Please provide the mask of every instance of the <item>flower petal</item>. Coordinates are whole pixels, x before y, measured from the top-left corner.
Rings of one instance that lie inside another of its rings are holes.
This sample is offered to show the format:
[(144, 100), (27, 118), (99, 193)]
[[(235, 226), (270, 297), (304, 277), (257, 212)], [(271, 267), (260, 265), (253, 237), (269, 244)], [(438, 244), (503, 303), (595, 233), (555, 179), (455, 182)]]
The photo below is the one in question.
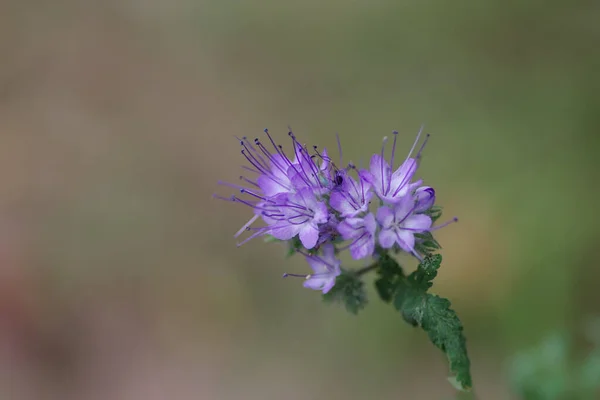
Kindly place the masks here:
[(429, 209), (434, 205), (435, 199), (435, 190), (430, 187), (424, 186), (417, 189), (415, 193), (417, 204), (416, 208), (415, 208), (414, 212), (418, 213), (423, 212)]
[(379, 154), (374, 154), (371, 159), (370, 164), (370, 168), (369, 170), (373, 180), (372, 183), (377, 193), (381, 196), (387, 194), (389, 179), (391, 170), (389, 165), (386, 160), (382, 159)]
[(395, 197), (405, 195), (408, 184), (414, 175), (417, 169), (417, 162), (414, 158), (409, 158), (392, 174), (391, 183), (391, 188), (389, 194)]
[(352, 215), (355, 211), (355, 209), (349, 201), (348, 198), (349, 194), (341, 191), (334, 191), (331, 195), (329, 205), (337, 211), (341, 213), (342, 216), (347, 216)]
[(415, 240), (414, 235), (411, 231), (398, 229), (395, 234), (397, 235), (396, 240), (401, 248), (405, 251), (409, 253), (413, 253), (414, 249)]
[(351, 255), (353, 259), (358, 260), (367, 257), (372, 256), (374, 249), (374, 238), (369, 235), (362, 238), (351, 244), (349, 248)]
[(410, 230), (414, 233), (417, 233), (429, 230), (431, 228), (432, 222), (431, 218), (429, 216), (422, 214), (418, 214), (416, 215), (412, 215), (405, 220), (402, 224), (402, 228)]
[(346, 240), (354, 238), (360, 236), (360, 230), (362, 227), (363, 221), (359, 218), (348, 218), (343, 221), (339, 223), (337, 227), (338, 231), (342, 236)]
[(388, 249), (392, 247), (396, 241), (397, 237), (394, 229), (385, 229), (379, 232), (379, 244), (384, 248)]
[(319, 231), (316, 227), (309, 223), (302, 225), (299, 232), (299, 238), (303, 245), (306, 249), (310, 249), (314, 248), (318, 240), (319, 235)]
[(389, 208), (385, 206), (381, 206), (377, 211), (377, 221), (381, 224), (384, 229), (390, 227), (394, 220), (394, 215), (393, 211)]
[(415, 200), (411, 194), (408, 194), (403, 197), (400, 200), (395, 206), (394, 209), (395, 220), (397, 223), (407, 218), (407, 217), (413, 210), (415, 206)]

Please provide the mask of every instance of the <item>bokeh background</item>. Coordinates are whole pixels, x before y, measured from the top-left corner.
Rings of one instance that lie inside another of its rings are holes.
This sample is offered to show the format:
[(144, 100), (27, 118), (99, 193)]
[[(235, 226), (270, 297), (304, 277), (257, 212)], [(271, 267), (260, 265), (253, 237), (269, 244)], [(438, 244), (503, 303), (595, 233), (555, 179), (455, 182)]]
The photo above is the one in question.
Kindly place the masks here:
[[(323, 305), (319, 294), (302, 288), (300, 281), (280, 279), (282, 272), (305, 272), (302, 259), (284, 260), (285, 248), (257, 240), (237, 249), (232, 235), (250, 216), (246, 208), (212, 199), (212, 193), (229, 194), (217, 180), (237, 181), (243, 161), (234, 135), (258, 136), (266, 126), (285, 144), (288, 123), (305, 143), (335, 148), (335, 132), (341, 134), (346, 160), (365, 161), (380, 148), (382, 137), (399, 129), (401, 145), (407, 150), (422, 123), (432, 135), (419, 175), (436, 188), (447, 217), (460, 216), (460, 222), (438, 232), (445, 260), (434, 291), (451, 299), (466, 328), (477, 399), (521, 399), (511, 387), (511, 358), (555, 331), (572, 333), (583, 356), (588, 345), (578, 332), (587, 318), (600, 312), (598, 240), (600, 236), (598, 209), (600, 173), (600, 7), (593, 1), (343, 1), (339, 0), (261, 1), (157, 0), (56, 1), (6, 0), (0, 3), (0, 391), (1, 399), (292, 399), (454, 399), (445, 360), (423, 333), (406, 325), (395, 312), (372, 296), (372, 304), (355, 318), (340, 307)], [(414, 268), (414, 262), (404, 259), (406, 269)]]

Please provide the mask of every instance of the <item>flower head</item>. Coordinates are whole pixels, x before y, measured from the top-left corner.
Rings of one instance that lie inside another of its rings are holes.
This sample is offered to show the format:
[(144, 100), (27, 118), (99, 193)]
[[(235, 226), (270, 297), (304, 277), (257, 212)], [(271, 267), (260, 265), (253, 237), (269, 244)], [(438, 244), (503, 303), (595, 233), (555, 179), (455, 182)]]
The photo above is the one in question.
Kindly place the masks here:
[[(313, 271), (310, 275), (285, 274), (305, 278), (304, 286), (325, 293), (330, 290), (341, 270), (336, 254), (347, 249), (355, 260), (372, 257), (391, 248), (412, 254), (419, 259), (428, 249), (420, 245), (424, 236), (419, 234), (436, 230), (448, 224), (432, 227), (440, 212), (434, 205), (436, 198), (435, 189), (414, 178), (428, 137), (423, 142), (417, 152), (413, 155), (421, 136), (421, 130), (406, 157), (394, 171), (397, 134), (395, 130), (390, 160), (385, 159), (385, 138), (381, 153), (372, 155), (368, 170), (359, 170), (351, 163), (343, 166), (341, 143), (336, 134), (339, 152), (339, 163), (333, 162), (326, 149), (319, 151), (317, 146), (308, 147), (300, 143), (292, 131), (288, 133), (291, 143), (289, 150), (275, 143), (269, 131), (265, 129), (266, 140), (240, 138), (241, 153), (249, 164), (243, 167), (253, 177), (240, 176), (241, 184), (220, 183), (236, 190), (238, 194), (228, 197), (215, 196), (221, 199), (241, 204), (251, 208), (254, 215), (233, 235), (237, 238), (246, 232), (251, 232), (239, 245), (259, 236), (266, 236), (282, 241), (290, 241), (292, 249), (304, 255)], [(373, 200), (380, 207), (376, 210), (372, 209)]]

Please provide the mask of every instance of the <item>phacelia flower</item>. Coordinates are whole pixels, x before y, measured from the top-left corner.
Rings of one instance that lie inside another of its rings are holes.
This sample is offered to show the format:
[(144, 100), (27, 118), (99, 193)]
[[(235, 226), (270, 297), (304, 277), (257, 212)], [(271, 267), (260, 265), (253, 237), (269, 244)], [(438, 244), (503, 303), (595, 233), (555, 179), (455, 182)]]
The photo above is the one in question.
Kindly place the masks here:
[(339, 190), (334, 191), (331, 195), (330, 200), (330, 204), (332, 208), (339, 212), (342, 217), (353, 217), (368, 210), (369, 203), (373, 195), (371, 189), (371, 185), (367, 180), (364, 173), (359, 173), (358, 181), (346, 174), (338, 174), (339, 180)]
[[(351, 163), (343, 165), (340, 139), (336, 135), (339, 152), (339, 163), (333, 162), (326, 149), (319, 151), (317, 146), (308, 147), (300, 143), (290, 129), (288, 135), (291, 140), (290, 150), (285, 151), (282, 145), (276, 144), (269, 132), (265, 128), (266, 139), (264, 143), (258, 138), (251, 141), (244, 137), (240, 139), (241, 153), (249, 164), (242, 168), (253, 176), (240, 176), (241, 184), (221, 183), (239, 192), (231, 197), (214, 196), (221, 199), (251, 207), (253, 215), (234, 236), (238, 238), (247, 232), (251, 233), (237, 245), (243, 244), (256, 237), (264, 236), (289, 243), (292, 250), (304, 255), (313, 271), (310, 275), (285, 274), (306, 278), (303, 286), (326, 293), (335, 285), (336, 277), (342, 272), (337, 254), (345, 250), (356, 260), (377, 256), (391, 248), (404, 251), (420, 259), (427, 248), (415, 245), (426, 239), (420, 233), (432, 232), (453, 221), (432, 228), (432, 216), (439, 217), (440, 209), (434, 207), (436, 195), (432, 187), (423, 185), (423, 181), (414, 178), (421, 158), (421, 154), (429, 136), (422, 143), (417, 153), (413, 155), (421, 136), (421, 130), (405, 160), (393, 171), (398, 133), (394, 130), (394, 140), (389, 161), (385, 157), (385, 138), (381, 153), (372, 155), (368, 170), (359, 170)], [(372, 202), (379, 208), (373, 210)]]
[(317, 243), (319, 236), (319, 225), (327, 222), (328, 218), (328, 210), (326, 204), (317, 200), (313, 191), (308, 188), (304, 188), (297, 193), (281, 196), (285, 200), (280, 203), (274, 203), (273, 208), (277, 211), (262, 211), (266, 223), (273, 223), (267, 228), (265, 228), (265, 232), (280, 240), (289, 240), (298, 235), (303, 246), (307, 249), (312, 249)]
[(384, 143), (382, 147), (381, 154), (374, 154), (371, 158), (369, 172), (367, 176), (379, 198), (386, 203), (397, 203), (405, 195), (413, 190), (423, 182), (421, 181), (410, 183), (418, 167), (418, 160), (428, 140), (428, 135), (414, 159), (411, 156), (420, 138), (422, 131), (421, 129), (405, 161), (393, 172), (396, 143), (398, 132), (394, 131), (394, 140), (389, 164), (385, 159), (384, 155), (387, 138), (384, 139)]
[(414, 249), (415, 239), (415, 234), (427, 231), (431, 228), (432, 222), (431, 218), (427, 215), (414, 213), (418, 204), (410, 193), (403, 197), (391, 208), (387, 206), (380, 207), (377, 211), (377, 220), (381, 226), (381, 230), (379, 234), (379, 243), (383, 248), (388, 249), (398, 244), (403, 251), (417, 255)]
[(341, 274), (340, 261), (335, 256), (335, 247), (331, 244), (327, 244), (322, 247), (323, 256), (305, 255), (306, 259), (313, 271), (313, 273), (305, 276), (305, 280), (302, 286), (315, 290), (319, 290), (323, 292), (323, 294), (327, 293), (335, 284), (336, 277)]
[(375, 247), (375, 233), (377, 228), (377, 224), (372, 213), (368, 213), (364, 218), (347, 218), (338, 224), (338, 230), (344, 239), (353, 241), (348, 245), (351, 256), (355, 259), (362, 259), (373, 255)]

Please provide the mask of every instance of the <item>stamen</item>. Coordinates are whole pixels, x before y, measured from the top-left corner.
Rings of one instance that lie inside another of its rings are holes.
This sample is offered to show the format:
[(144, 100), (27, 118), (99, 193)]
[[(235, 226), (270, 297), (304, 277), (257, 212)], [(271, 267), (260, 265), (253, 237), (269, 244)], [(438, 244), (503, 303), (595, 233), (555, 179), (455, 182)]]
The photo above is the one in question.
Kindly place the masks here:
[(309, 279), (311, 276), (310, 274), (306, 275), (296, 274), (288, 273), (284, 273), (282, 277), (284, 278), (289, 277), (296, 277), (305, 279)]
[(227, 182), (219, 180), (217, 183), (220, 185), (229, 187), (240, 190), (252, 190), (242, 186)]
[(440, 225), (434, 227), (429, 230), (430, 231), (434, 231), (440, 229), (449, 225), (453, 223), (459, 222), (457, 217), (455, 217), (449, 221), (446, 222)]
[(388, 193), (386, 191), (385, 193), (384, 180), (384, 152), (386, 143), (387, 143), (388, 138), (387, 136), (383, 138), (383, 142), (382, 147), (380, 161), (381, 159), (380, 165), (381, 163), (381, 191), (384, 195)]
[(260, 217), (258, 216), (260, 215), (256, 214), (234, 234), (234, 238), (236, 238), (240, 236), (244, 231), (248, 230), (248, 228)]
[(399, 132), (395, 130), (393, 131), (394, 139), (391, 156), (389, 175), (389, 180), (387, 190), (386, 192), (389, 193), (392, 179), (392, 175), (394, 167), (394, 161), (395, 151), (398, 133)]
[(239, 179), (244, 181), (258, 188), (260, 188), (260, 186), (255, 182), (243, 176), (240, 176)]
[(431, 135), (429, 134), (427, 134), (423, 143), (416, 156), (416, 159), (419, 160), (422, 156), (422, 154), (421, 154), (425, 147)]
[(424, 128), (424, 125), (421, 125), (420, 129), (411, 149), (407, 157), (407, 161), (409, 159), (412, 154), (419, 140)]
[(338, 147), (339, 156), (339, 160), (340, 166), (343, 165), (343, 158), (341, 142), (339, 136), (337, 132), (336, 133), (336, 139)]
[(269, 230), (268, 226), (267, 228), (258, 231), (253, 234), (241, 242), (236, 243), (236, 247), (240, 247), (249, 241), (259, 236), (266, 234)]

